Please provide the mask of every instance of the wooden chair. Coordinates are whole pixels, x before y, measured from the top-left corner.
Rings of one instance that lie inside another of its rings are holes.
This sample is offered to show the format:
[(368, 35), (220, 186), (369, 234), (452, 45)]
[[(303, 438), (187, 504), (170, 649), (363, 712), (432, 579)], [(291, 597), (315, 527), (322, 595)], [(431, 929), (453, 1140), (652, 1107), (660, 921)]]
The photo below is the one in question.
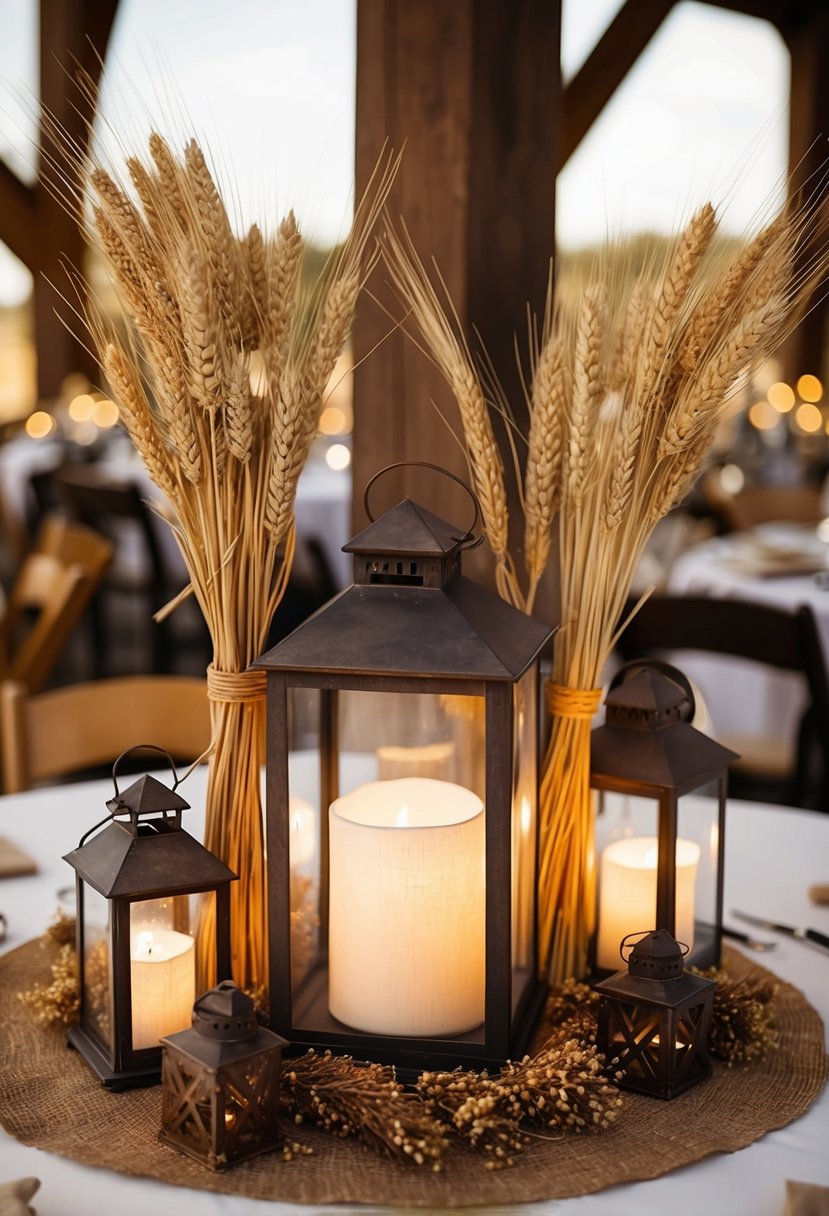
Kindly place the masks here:
[(187, 676), (125, 676), (67, 686), (31, 696), (19, 681), (4, 681), (0, 687), (0, 745), (6, 794), (30, 788), (34, 783), (55, 781), (103, 765), (109, 766), (126, 748), (147, 742), (161, 746), (179, 760), (190, 763), (207, 751), (211, 736), (209, 705), (205, 680)]
[(39, 691), (47, 680), (68, 640), (100, 585), (114, 552), (110, 542), (90, 529), (55, 516), (43, 520), (33, 548), (24, 560), (10, 590), (6, 611), (0, 624), (0, 658), (3, 676), (22, 681), (30, 692)]
[[(155, 622), (150, 618), (181, 588), (174, 588), (151, 514), (137, 485), (131, 482), (116, 482), (102, 474), (94, 465), (64, 465), (53, 473), (53, 491), (73, 518), (106, 534), (116, 547), (116, 556), (104, 586), (105, 595), (115, 594), (141, 598), (146, 607), (145, 615), (150, 639), (149, 670), (168, 673), (172, 667), (171, 625), (169, 621)], [(112, 668), (107, 662), (111, 639), (103, 613), (99, 608), (96, 624), (102, 642), (99, 658), (98, 674), (102, 675)], [(131, 560), (124, 558), (124, 550), (131, 538), (133, 552)]]
[(821, 505), (821, 491), (816, 487), (805, 486), (789, 487), (767, 486), (751, 486), (732, 496), (724, 492), (713, 477), (705, 481), (706, 492), (712, 504), (727, 529), (731, 531), (744, 531), (764, 523), (780, 521), (790, 521), (808, 524), (817, 524), (823, 516)]
[[(732, 767), (728, 791), (734, 796), (798, 806), (813, 806), (829, 812), (829, 679), (814, 616), (806, 605), (793, 613), (754, 602), (691, 597), (654, 596), (645, 603), (623, 633), (617, 648), (625, 660), (676, 651), (694, 651), (731, 656), (802, 676), (809, 699), (793, 745), (777, 739), (718, 735), (718, 740), (741, 754), (742, 759)], [(716, 718), (716, 704), (710, 706)]]

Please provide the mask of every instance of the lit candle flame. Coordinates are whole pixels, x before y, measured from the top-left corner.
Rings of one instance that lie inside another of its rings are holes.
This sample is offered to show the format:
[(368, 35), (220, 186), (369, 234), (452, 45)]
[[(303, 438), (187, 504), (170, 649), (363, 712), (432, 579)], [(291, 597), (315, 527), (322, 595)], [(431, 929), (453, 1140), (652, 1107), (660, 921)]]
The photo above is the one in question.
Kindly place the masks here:
[(404, 804), (398, 813), (395, 823), (395, 827), (407, 827), (409, 824), (409, 813), (407, 804)]
[(149, 931), (144, 931), (137, 934), (135, 955), (136, 959), (146, 959), (151, 957), (153, 948), (153, 934)]

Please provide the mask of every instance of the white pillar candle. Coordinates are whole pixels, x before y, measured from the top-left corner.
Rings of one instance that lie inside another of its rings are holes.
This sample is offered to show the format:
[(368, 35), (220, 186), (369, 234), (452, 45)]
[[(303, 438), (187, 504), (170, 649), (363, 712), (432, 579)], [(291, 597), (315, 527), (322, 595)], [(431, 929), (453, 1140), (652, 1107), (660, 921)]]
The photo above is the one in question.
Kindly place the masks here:
[(377, 748), (378, 776), (381, 781), (409, 777), (418, 777), (449, 780), (454, 776), (455, 746), (453, 742), (447, 741), (418, 746), (402, 746), (388, 745)]
[[(622, 940), (627, 934), (654, 929), (656, 924), (657, 866), (658, 842), (655, 837), (630, 837), (617, 840), (605, 848), (601, 856), (597, 953), (597, 966), (602, 969), (619, 970), (622, 965), (619, 951)], [(676, 877), (675, 938), (693, 948), (696, 874), (700, 853), (699, 845), (691, 841), (679, 838), (676, 843)]]
[(135, 932), (131, 953), (132, 1044), (134, 1050), (157, 1046), (161, 1037), (190, 1027), (192, 1023), (192, 1010), (195, 999), (195, 941), (189, 935), (171, 930), (154, 928)]
[(424, 778), (410, 778), (365, 784), (330, 806), (329, 1008), (333, 1016), (350, 1027), (374, 1034), (435, 1037), (465, 1033), (480, 1025), (484, 1018), (485, 968), (485, 836), (483, 803), (472, 791), (450, 783)]

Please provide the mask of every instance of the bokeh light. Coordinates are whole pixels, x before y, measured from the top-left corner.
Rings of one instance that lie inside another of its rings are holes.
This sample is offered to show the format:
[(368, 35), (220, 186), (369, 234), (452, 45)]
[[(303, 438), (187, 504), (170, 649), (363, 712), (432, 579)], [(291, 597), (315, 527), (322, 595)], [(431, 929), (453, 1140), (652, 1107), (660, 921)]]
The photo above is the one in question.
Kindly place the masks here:
[(118, 406), (111, 399), (104, 398), (95, 402), (92, 420), (98, 428), (107, 429), (112, 427), (118, 422), (119, 416)]
[(735, 464), (730, 463), (723, 466), (720, 471), (720, 483), (723, 490), (730, 495), (737, 495), (744, 488), (745, 482), (745, 477), (741, 468)]
[(28, 436), (35, 439), (40, 439), (48, 437), (56, 431), (57, 427), (56, 421), (52, 415), (44, 411), (40, 410), (32, 413), (27, 419), (25, 425), (25, 431)]
[(75, 396), (71, 401), (68, 407), (68, 413), (71, 419), (75, 422), (81, 423), (91, 419), (95, 409), (95, 400), (89, 393), (82, 393)]
[(804, 403), (799, 406), (794, 416), (796, 424), (801, 430), (807, 433), (815, 433), (821, 430), (823, 426), (823, 418), (820, 410), (814, 404)]
[(329, 435), (343, 434), (346, 429), (346, 416), (343, 410), (335, 406), (327, 406), (323, 411), (319, 421), (319, 430), (322, 434)]
[(349, 465), (351, 461), (351, 454), (349, 448), (342, 444), (334, 444), (327, 450), (325, 458), (327, 464), (331, 469), (339, 471), (346, 469)]
[(794, 407), (796, 399), (794, 391), (789, 384), (779, 381), (769, 387), (767, 397), (774, 409), (781, 413), (785, 413), (789, 411)]
[(751, 406), (748, 412), (748, 419), (751, 425), (760, 430), (769, 430), (775, 427), (780, 419), (776, 408), (771, 405), (769, 401), (763, 400), (757, 402)]
[(806, 402), (811, 403), (815, 403), (819, 401), (823, 395), (823, 385), (816, 375), (806, 374), (798, 378), (796, 386), (798, 395)]

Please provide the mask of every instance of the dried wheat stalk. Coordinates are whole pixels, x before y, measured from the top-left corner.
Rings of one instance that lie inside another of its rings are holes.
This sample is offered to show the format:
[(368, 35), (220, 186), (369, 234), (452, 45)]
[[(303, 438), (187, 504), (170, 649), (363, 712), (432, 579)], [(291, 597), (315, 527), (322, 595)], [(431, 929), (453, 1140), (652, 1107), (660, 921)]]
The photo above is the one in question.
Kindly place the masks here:
[[(370, 234), (397, 167), (392, 157), (379, 166), (344, 244), (333, 254), (311, 296), (301, 298), (299, 284), (302, 240), (292, 213), (269, 238), (255, 225), (238, 239), (201, 147), (191, 139), (179, 159), (160, 135), (152, 133), (147, 162), (131, 155), (126, 163), (134, 194), (99, 166), (88, 177), (94, 203), (91, 239), (102, 250), (131, 328), (127, 338), (119, 337), (92, 306), (87, 319), (124, 424), (176, 517), (175, 533), (190, 575), (190, 585), (211, 631), (216, 673), (243, 673), (263, 649), (273, 614), (284, 591), (293, 551), (293, 508), (298, 478), (316, 431), (331, 370), (347, 339), (359, 288), (374, 256), (366, 256)], [(233, 891), (233, 963), (236, 982), (260, 993), (266, 984), (264, 865), (258, 777), (264, 754), (262, 701), (245, 700), (243, 675), (236, 690), (213, 700), (213, 749), (205, 842), (241, 876)], [(264, 393), (254, 397), (250, 357), (255, 350), (261, 368)]]
[[(796, 279), (792, 272), (800, 243), (812, 235), (815, 211), (788, 209), (759, 233), (731, 263), (716, 265), (705, 277), (700, 271), (717, 229), (714, 209), (707, 203), (691, 219), (652, 285), (640, 277), (614, 314), (624, 319), (614, 332), (605, 302), (612, 286), (600, 272), (584, 292), (575, 317), (549, 294), (540, 351), (530, 360), (534, 376), (526, 397), (530, 422), (523, 488), (526, 587), (504, 549), (504, 534), (490, 507), (482, 514), (498, 569), (511, 572), (508, 589), (500, 578), (497, 589), (513, 603), (531, 612), (549, 555), (553, 515), (557, 512), (562, 626), (556, 642), (553, 673), (553, 725), (543, 769), (540, 814), (540, 892), (541, 967), (554, 981), (583, 971), (592, 917), (592, 820), (588, 797), (590, 713), (578, 718), (570, 689), (582, 693), (597, 689), (617, 632), (637, 563), (655, 523), (683, 497), (701, 468), (739, 377), (788, 334), (808, 293), (829, 259), (823, 247)], [(480, 443), (481, 425), (457, 389), (476, 377), (467, 345), (457, 331), (457, 316), (432, 287), (409, 239), (389, 230), (384, 248), (394, 281), (423, 345), (457, 393), (466, 449), (476, 491), (498, 480), (491, 467), (494, 452)], [(509, 403), (492, 402), (501, 412)]]

